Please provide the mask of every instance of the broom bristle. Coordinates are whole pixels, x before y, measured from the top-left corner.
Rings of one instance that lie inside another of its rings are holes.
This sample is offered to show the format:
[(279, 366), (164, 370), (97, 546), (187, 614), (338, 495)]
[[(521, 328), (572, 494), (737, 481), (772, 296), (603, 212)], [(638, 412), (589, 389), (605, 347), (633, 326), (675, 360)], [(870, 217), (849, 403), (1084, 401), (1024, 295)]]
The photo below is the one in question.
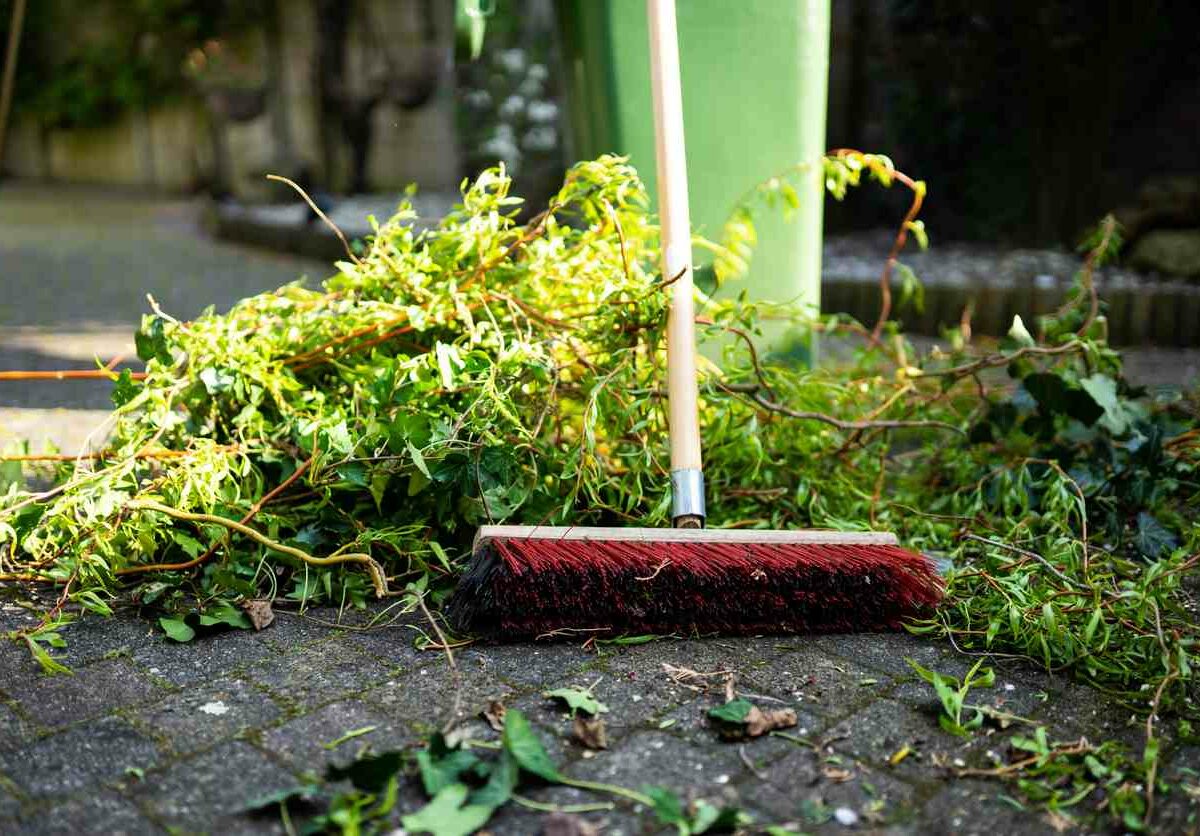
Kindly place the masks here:
[[(494, 535), (478, 538), (472, 559), (448, 606), (448, 615), (456, 630), (493, 637), (528, 638), (560, 631), (585, 630), (604, 634), (657, 633), (744, 634), (897, 630), (906, 619), (929, 612), (941, 598), (943, 584), (929, 559), (897, 547), (889, 536), (860, 537), (815, 533), (817, 542), (792, 542), (785, 532), (739, 532), (735, 540), (685, 536), (673, 530), (613, 537)], [(664, 540), (646, 538), (665, 534)]]

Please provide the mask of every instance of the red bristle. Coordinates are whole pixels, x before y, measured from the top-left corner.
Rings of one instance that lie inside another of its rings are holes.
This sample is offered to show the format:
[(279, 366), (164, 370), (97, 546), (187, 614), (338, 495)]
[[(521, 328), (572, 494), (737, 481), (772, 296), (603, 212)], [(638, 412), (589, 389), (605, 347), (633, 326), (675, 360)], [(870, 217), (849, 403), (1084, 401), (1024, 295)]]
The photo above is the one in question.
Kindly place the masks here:
[(515, 638), (539, 635), (563, 628), (605, 629), (613, 633), (658, 632), (743, 634), (897, 629), (906, 618), (928, 613), (941, 598), (942, 583), (928, 559), (897, 547), (876, 545), (612, 541), (533, 538), (493, 538), (474, 557), (450, 605), (451, 617), (460, 630)]

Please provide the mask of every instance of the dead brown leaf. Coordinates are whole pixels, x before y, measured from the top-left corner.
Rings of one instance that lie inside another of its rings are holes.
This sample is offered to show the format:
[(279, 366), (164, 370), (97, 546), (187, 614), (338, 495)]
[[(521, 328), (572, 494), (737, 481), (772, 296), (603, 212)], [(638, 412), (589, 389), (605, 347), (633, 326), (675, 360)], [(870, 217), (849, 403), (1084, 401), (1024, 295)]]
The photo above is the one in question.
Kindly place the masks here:
[(1077, 823), (1069, 817), (1057, 811), (1051, 810), (1045, 814), (1045, 820), (1059, 833), (1063, 833), (1075, 827)]
[(543, 836), (599, 836), (600, 831), (596, 826), (575, 815), (559, 812), (555, 812), (544, 817), (542, 831)]
[(825, 777), (837, 783), (843, 783), (851, 780), (854, 776), (853, 772), (844, 769), (840, 769), (835, 767), (828, 766), (823, 769), (823, 773)]
[(747, 714), (745, 719), (746, 735), (750, 737), (758, 737), (772, 730), (793, 727), (798, 723), (796, 712), (792, 708), (764, 711), (755, 706)]
[(494, 699), (482, 713), (484, 718), (492, 729), (498, 732), (503, 732), (506, 708), (502, 702)]
[(247, 615), (254, 629), (259, 632), (269, 626), (274, 620), (274, 614), (269, 599), (249, 599), (241, 602), (241, 607)]
[(597, 750), (608, 748), (607, 735), (604, 720), (600, 717), (586, 717), (582, 715), (575, 715), (573, 722), (573, 735), (576, 740), (589, 749)]
[(727, 688), (731, 687), (735, 672), (730, 669), (723, 669), (707, 672), (698, 671), (683, 666), (679, 666), (663, 662), (662, 667), (667, 676), (675, 684), (700, 693), (707, 693), (715, 683), (709, 680), (719, 680), (725, 683)]

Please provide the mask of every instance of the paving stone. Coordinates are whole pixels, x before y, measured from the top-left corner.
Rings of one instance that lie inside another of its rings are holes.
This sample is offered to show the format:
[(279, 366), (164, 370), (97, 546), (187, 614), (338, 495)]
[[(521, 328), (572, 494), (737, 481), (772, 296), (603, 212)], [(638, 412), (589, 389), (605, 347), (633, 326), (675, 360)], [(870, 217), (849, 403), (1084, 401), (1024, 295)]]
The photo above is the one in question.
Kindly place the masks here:
[(162, 829), (148, 819), (129, 801), (114, 793), (105, 791), (97, 794), (91, 794), (69, 801), (57, 801), (30, 812), (15, 820), (15, 827), (11, 832), (31, 836), (58, 834), (111, 834), (115, 836), (162, 833)]
[(581, 669), (594, 663), (596, 657), (579, 649), (576, 644), (562, 643), (520, 643), (522, 644), (473, 647), (460, 651), (457, 657), (460, 663), (466, 666), (475, 665), (484, 673), (500, 679), (518, 688), (542, 686), (546, 683), (573, 676)]
[(823, 650), (807, 647), (803, 649), (782, 651), (771, 663), (768, 669), (759, 673), (770, 681), (764, 686), (768, 694), (783, 699), (808, 718), (807, 724), (814, 733), (872, 701), (892, 685), (892, 680), (882, 672), (843, 658), (829, 656)]
[(976, 658), (957, 653), (949, 645), (910, 634), (909, 633), (879, 633), (833, 634), (808, 637), (796, 637), (788, 641), (798, 643), (800, 648), (851, 661), (857, 665), (900, 678), (908, 678), (913, 672), (905, 660), (910, 657), (926, 668), (960, 677), (976, 662)]
[(350, 643), (391, 667), (405, 670), (424, 663), (435, 651), (421, 651), (414, 645), (421, 635), (411, 625), (419, 625), (427, 632), (429, 628), (422, 618), (409, 614), (393, 622), (386, 618), (378, 624), (365, 629), (346, 631), (346, 638)]
[(0, 704), (0, 751), (16, 748), (29, 742), (33, 738), (33, 733), (26, 722), (8, 707)]
[(922, 750), (927, 742), (933, 746), (951, 747), (961, 745), (961, 740), (940, 729), (935, 718), (930, 718), (902, 703), (891, 700), (879, 700), (838, 723), (822, 735), (829, 742), (828, 746), (837, 752), (876, 766), (885, 766), (892, 755), (905, 745)]
[(702, 797), (712, 797), (731, 787), (749, 771), (740, 758), (737, 745), (724, 744), (702, 748), (665, 732), (653, 731), (635, 735), (617, 749), (598, 753), (593, 758), (574, 761), (565, 771), (572, 777), (636, 788), (648, 784), (662, 785), (679, 792), (694, 790)]
[(345, 641), (328, 641), (320, 644), (286, 654), (277, 654), (247, 670), (246, 677), (292, 705), (302, 708), (315, 706), (347, 695), (364, 691), (387, 678), (388, 668), (376, 659), (348, 646)]
[[(417, 743), (419, 739), (410, 729), (384, 716), (380, 711), (356, 699), (334, 703), (290, 721), (282, 726), (265, 731), (261, 737), (261, 746), (299, 771), (323, 775), (326, 767), (332, 764), (344, 765), (367, 753), (376, 753), (403, 748)], [(331, 750), (324, 745), (337, 740), (347, 733), (373, 726), (373, 730), (343, 743)]]
[(1043, 834), (1057, 836), (1057, 831), (1042, 817), (1025, 813), (1002, 801), (997, 797), (1006, 791), (1004, 784), (960, 779), (952, 782), (923, 805), (921, 819), (924, 832), (938, 836), (993, 836), (999, 833), (1018, 833), (1028, 836)]
[(269, 724), (281, 715), (281, 709), (271, 698), (245, 681), (229, 679), (195, 685), (153, 706), (137, 712), (133, 719), (152, 732), (165, 738), (171, 751), (181, 754), (189, 753), (231, 738), (246, 730)]
[[(645, 832), (655, 817), (645, 811), (635, 815), (632, 805), (622, 801), (611, 810), (575, 814), (577, 818), (594, 826), (605, 836), (631, 836)], [(489, 822), (486, 829), (497, 836), (523, 836), (542, 834), (549, 814), (510, 804), (500, 809)], [(568, 787), (542, 787), (533, 789), (522, 789), (521, 795), (537, 802), (562, 806), (603, 803), (613, 801), (612, 797)]]
[(161, 689), (135, 669), (127, 659), (110, 659), (76, 669), (74, 675), (39, 675), (16, 678), (5, 685), (6, 691), (19, 702), (23, 710), (40, 725), (55, 727), (86, 719), (122, 707), (152, 700), (163, 693)]
[[(146, 775), (146, 780), (130, 788), (132, 796), (158, 819), (169, 825), (191, 832), (227, 833), (256, 823), (239, 812), (250, 802), (265, 795), (298, 785), (298, 779), (248, 744), (235, 740), (195, 757), (176, 762), (167, 769)], [(270, 827), (272, 819), (268, 819), (263, 824)]]
[[(394, 678), (390, 678), (361, 695), (364, 700), (379, 708), (388, 718), (400, 721), (419, 733), (426, 733), (440, 726), (449, 716), (455, 701), (454, 679), (443, 657), (429, 657), (424, 663)], [(493, 700), (510, 702), (515, 692), (512, 687), (472, 666), (459, 666), (459, 718), (474, 718)]]
[(132, 651), (132, 659), (150, 674), (174, 685), (185, 686), (198, 682), (220, 678), (241, 670), (265, 658), (276, 654), (275, 649), (259, 640), (253, 632), (244, 630), (230, 630), (182, 643), (174, 642), (159, 632), (153, 641)]
[(24, 792), (33, 797), (70, 795), (101, 783), (122, 777), (126, 768), (133, 767), (149, 770), (158, 761), (158, 754), (153, 743), (138, 733), (125, 721), (114, 718), (103, 718), (42, 739), (24, 749), (0, 753), (0, 772), (10, 777)]
[[(274, 610), (275, 618), (270, 626), (256, 634), (260, 640), (276, 651), (289, 653), (324, 640), (343, 635), (347, 631), (337, 626), (339, 615), (337, 608), (321, 607), (306, 608), (304, 613), (281, 608)], [(342, 618), (353, 624), (361, 623), (362, 619), (354, 610), (343, 613)]]
[(133, 651), (154, 641), (156, 632), (161, 637), (161, 632), (150, 622), (131, 613), (119, 613), (110, 618), (90, 614), (83, 616), (59, 632), (66, 643), (66, 648), (50, 650), (55, 659), (72, 668), (117, 655), (132, 655)]
[(744, 779), (739, 786), (741, 796), (760, 822), (799, 822), (806, 831), (840, 808), (846, 808), (855, 813), (864, 825), (896, 824), (912, 818), (917, 794), (912, 786), (878, 770), (865, 771), (849, 763), (831, 763), (827, 754), (819, 755), (811, 750), (798, 748), (757, 775)]

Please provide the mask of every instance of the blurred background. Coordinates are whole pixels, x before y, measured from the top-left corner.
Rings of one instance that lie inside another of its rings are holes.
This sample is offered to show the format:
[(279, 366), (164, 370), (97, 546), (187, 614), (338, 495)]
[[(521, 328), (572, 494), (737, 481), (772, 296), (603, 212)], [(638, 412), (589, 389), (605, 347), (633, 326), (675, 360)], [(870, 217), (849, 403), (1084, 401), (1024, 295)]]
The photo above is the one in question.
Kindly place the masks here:
[[(367, 215), (388, 216), (411, 182), (422, 219), (434, 220), (454, 202), (461, 180), (503, 160), (534, 209), (553, 192), (571, 161), (605, 151), (628, 153), (650, 175), (643, 3), (632, 0), (0, 0), (0, 61), (0, 368), (53, 369), (125, 353), (148, 291), (168, 310), (185, 317), (302, 276), (320, 280), (341, 246), (288, 187), (264, 179), (268, 172), (293, 178), (352, 238), (368, 233)], [(1114, 343), (1181, 348), (1200, 344), (1200, 4), (1179, 0), (981, 0), (968, 4), (938, 0), (679, 0), (693, 202), (701, 231), (714, 235), (740, 192), (783, 168), (841, 146), (884, 153), (931, 189), (923, 212), (934, 246), (903, 259), (925, 283), (924, 302), (899, 309), (905, 328), (936, 337), (971, 307), (978, 333), (1004, 333), (1014, 313), (1029, 316), (1057, 305), (1079, 263), (1073, 247), (1109, 211), (1124, 224), (1128, 241), (1123, 262), (1102, 274)], [(819, 198), (798, 226), (766, 227), (754, 292), (801, 298), (872, 321), (878, 309), (877, 275), (908, 200), (899, 190), (864, 189), (840, 203)], [(103, 408), (108, 385), (92, 388), (0, 389), (0, 406), (27, 431), (41, 427), (40, 408)], [(1175, 376), (1196, 375), (1194, 353), (1167, 362)], [(798, 242), (804, 228), (819, 234), (824, 233), (813, 248)]]

